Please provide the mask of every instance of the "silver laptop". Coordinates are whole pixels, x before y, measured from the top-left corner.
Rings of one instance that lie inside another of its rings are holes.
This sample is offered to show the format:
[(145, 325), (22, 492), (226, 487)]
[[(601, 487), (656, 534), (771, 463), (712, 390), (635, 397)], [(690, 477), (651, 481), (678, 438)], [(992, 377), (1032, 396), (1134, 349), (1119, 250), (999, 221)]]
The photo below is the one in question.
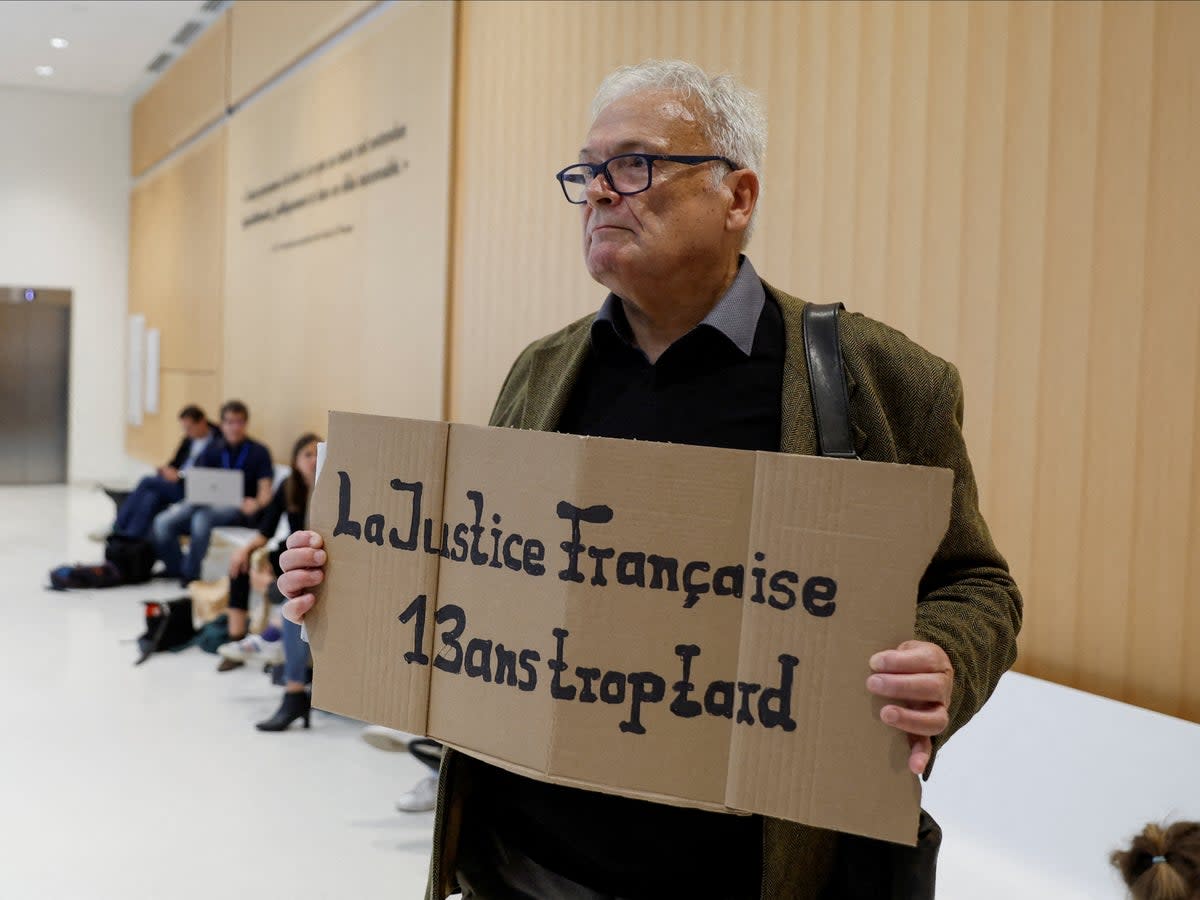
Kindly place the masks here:
[(240, 507), (244, 496), (244, 474), (241, 470), (235, 469), (192, 467), (186, 470), (185, 485), (185, 499), (188, 504), (219, 507)]

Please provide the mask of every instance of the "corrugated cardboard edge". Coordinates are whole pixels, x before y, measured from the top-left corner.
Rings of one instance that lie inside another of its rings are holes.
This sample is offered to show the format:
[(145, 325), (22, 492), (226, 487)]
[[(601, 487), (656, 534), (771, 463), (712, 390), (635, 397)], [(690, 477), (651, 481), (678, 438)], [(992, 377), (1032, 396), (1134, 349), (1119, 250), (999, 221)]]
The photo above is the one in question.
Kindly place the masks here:
[(658, 803), (683, 808), (688, 808), (746, 816), (756, 814), (748, 811), (733, 809), (722, 804), (690, 800), (673, 795), (641, 791), (598, 785), (592, 782), (552, 775), (542, 770), (522, 765), (452, 742), (443, 740), (435, 735), (428, 736), (463, 754), (510, 772), (544, 782), (578, 789)]

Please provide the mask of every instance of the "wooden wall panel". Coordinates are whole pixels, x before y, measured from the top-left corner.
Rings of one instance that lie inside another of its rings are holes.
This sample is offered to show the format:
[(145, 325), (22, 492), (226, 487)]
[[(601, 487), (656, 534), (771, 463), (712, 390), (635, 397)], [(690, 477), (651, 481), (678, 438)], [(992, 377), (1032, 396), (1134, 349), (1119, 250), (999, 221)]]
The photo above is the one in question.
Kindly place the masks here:
[(1134, 523), (1138, 372), (1142, 361), (1142, 332), (1145, 309), (1145, 251), (1152, 73), (1153, 19), (1159, 9), (1151, 6), (1113, 5), (1104, 8), (1098, 90), (1100, 103), (1092, 267), (1091, 312), (1087, 341), (1074, 350), (1088, 353), (1088, 382), (1080, 591), (1074, 603), (1078, 604), (1078, 665), (1080, 682), (1111, 696), (1127, 697), (1130, 658), (1126, 652), (1129, 618), (1136, 598), (1129, 596)]
[(314, 48), (375, 5), (378, 0), (239, 0), (231, 9), (231, 32), (229, 65), (231, 105), (239, 104), (248, 96)]
[(211, 24), (134, 105), (132, 115), (131, 169), (134, 176), (139, 175), (224, 115), (229, 104), (228, 76), (229, 70), (229, 13), (225, 12)]
[(1083, 494), (1082, 472), (1086, 450), (1084, 411), (1087, 405), (1088, 369), (1086, 354), (1064, 350), (1065, 346), (1079, 346), (1075, 336), (1088, 334), (1091, 300), (1099, 96), (1095, 86), (1099, 77), (1102, 13), (1098, 5), (1065, 2), (1056, 6), (1053, 34), (1044, 275), (1039, 327), (1041, 336), (1037, 405), (1035, 497), (1031, 532), (1033, 561), (1025, 588), (1032, 597), (1058, 597), (1064, 600), (1038, 605), (1041, 626), (1024, 630), (1022, 652), (1043, 661), (1042, 674), (1068, 683), (1076, 677), (1074, 662), (1078, 654), (1080, 554)]
[(398, 4), (234, 114), (230, 119), (226, 213), (226, 304), (222, 369), (224, 390), (249, 404), (256, 431), (280, 456), (303, 430), (324, 433), (329, 409), (434, 419), (442, 417), (449, 220), (449, 175), (454, 7), (443, 2)]
[[(1129, 603), (1125, 651), (1129, 660), (1126, 693), (1135, 704), (1172, 709), (1182, 692), (1200, 694), (1200, 680), (1183, 678), (1187, 658), (1197, 656), (1197, 644), (1187, 642), (1182, 627), (1190, 608), (1198, 605), (1200, 594), (1188, 594), (1188, 553), (1194, 546), (1188, 532), (1195, 525), (1188, 499), (1200, 492), (1200, 472), (1194, 466), (1194, 449), (1198, 436), (1194, 402), (1200, 377), (1195, 335), (1200, 328), (1200, 269), (1195, 260), (1200, 226), (1200, 71), (1194, 58), (1200, 45), (1200, 6), (1179, 3), (1158, 8), (1148, 49), (1142, 42), (1142, 29), (1137, 27), (1139, 63), (1147, 51), (1152, 59), (1153, 87), (1149, 105), (1149, 157), (1146, 208), (1144, 311), (1136, 405), (1137, 456), (1134, 471), (1133, 545), (1127, 596)], [(1134, 23), (1122, 20), (1121, 26), (1134, 30)]]
[(178, 412), (189, 404), (199, 404), (215, 422), (221, 402), (219, 379), (215, 373), (200, 373), (173, 371), (162, 371), (160, 379), (160, 404), (158, 413), (144, 415), (143, 426), (127, 428), (127, 453), (143, 462), (158, 467), (170, 460), (182, 436), (178, 419)]
[(226, 129), (218, 129), (139, 183), (131, 193), (130, 312), (145, 312), (148, 327), (162, 329), (161, 362), (165, 369), (217, 372), (221, 358), (223, 290), (224, 200)]
[(127, 452), (139, 459), (157, 464), (161, 446), (178, 441), (175, 416), (181, 406), (200, 400), (184, 400), (172, 409), (165, 387), (169, 377), (174, 385), (188, 385), (193, 374), (209, 398), (202, 406), (215, 419), (219, 399), (224, 299), (224, 202), (226, 129), (220, 127), (139, 182), (131, 192), (129, 312), (146, 316), (146, 327), (160, 330), (160, 416), (146, 416), (141, 426), (127, 426)]
[(597, 308), (605, 290), (589, 281), (580, 258), (577, 212), (562, 201), (551, 174), (576, 155), (594, 88), (611, 68), (651, 57), (685, 57), (711, 69), (733, 71), (763, 95), (772, 120), (758, 231), (748, 251), (767, 280), (814, 300), (837, 299), (888, 322), (958, 365), (965, 382), (967, 434), (987, 516), (1028, 598), (1022, 670), (1200, 720), (1200, 663), (1186, 649), (1200, 643), (1200, 397), (1200, 256), (1189, 246), (1200, 231), (1197, 174), (1200, 5), (1185, 3), (518, 3), (466, 1), (460, 27), (448, 407), (455, 420), (483, 422), (510, 362), (527, 342)]

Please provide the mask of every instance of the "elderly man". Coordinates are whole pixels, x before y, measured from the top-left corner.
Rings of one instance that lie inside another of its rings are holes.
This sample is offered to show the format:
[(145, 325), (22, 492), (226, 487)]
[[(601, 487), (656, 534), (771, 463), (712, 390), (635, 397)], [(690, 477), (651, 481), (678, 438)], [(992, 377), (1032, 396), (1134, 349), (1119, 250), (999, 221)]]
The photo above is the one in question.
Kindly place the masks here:
[[(743, 254), (757, 205), (767, 125), (753, 96), (727, 76), (711, 77), (686, 62), (654, 62), (616, 71), (601, 84), (579, 161), (557, 173), (566, 200), (580, 207), (584, 258), (591, 276), (610, 290), (599, 312), (531, 345), (517, 359), (496, 402), (491, 424), (602, 436), (809, 454), (817, 453), (802, 335), (803, 302), (764, 283)], [(441, 900), (459, 887), (467, 898), (537, 897), (560, 900), (649, 897), (769, 898), (779, 900), (851, 892), (830, 882), (848, 855), (851, 838), (785, 821), (677, 808), (537, 782), (450, 751), (443, 762), (429, 896)], [(957, 371), (890, 328), (859, 315), (841, 316), (841, 338), (857, 452), (865, 459), (952, 468), (956, 474), (951, 525), (920, 586), (915, 640), (862, 661), (866, 689), (889, 700), (880, 713), (883, 721), (909, 735), (911, 772), (927, 772), (936, 748), (975, 714), (1014, 659), (1022, 600), (977, 508), (976, 487), (961, 433), (962, 395)], [(318, 535), (302, 532), (289, 541), (279, 586), (291, 598), (286, 614), (299, 617), (311, 607), (325, 557)]]

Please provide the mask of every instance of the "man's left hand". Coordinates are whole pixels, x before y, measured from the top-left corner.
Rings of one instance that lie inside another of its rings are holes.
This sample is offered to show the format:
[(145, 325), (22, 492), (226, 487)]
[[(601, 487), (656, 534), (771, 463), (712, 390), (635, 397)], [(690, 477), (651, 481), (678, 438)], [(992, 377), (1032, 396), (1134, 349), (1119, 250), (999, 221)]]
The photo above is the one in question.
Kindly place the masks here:
[(871, 694), (897, 702), (883, 706), (880, 712), (881, 721), (906, 733), (910, 744), (909, 768), (916, 775), (924, 773), (932, 755), (932, 738), (947, 729), (953, 686), (953, 668), (949, 658), (941, 647), (933, 643), (911, 640), (901, 644), (897, 649), (882, 651), (873, 655), (868, 662), (873, 673), (867, 680), (867, 687)]

